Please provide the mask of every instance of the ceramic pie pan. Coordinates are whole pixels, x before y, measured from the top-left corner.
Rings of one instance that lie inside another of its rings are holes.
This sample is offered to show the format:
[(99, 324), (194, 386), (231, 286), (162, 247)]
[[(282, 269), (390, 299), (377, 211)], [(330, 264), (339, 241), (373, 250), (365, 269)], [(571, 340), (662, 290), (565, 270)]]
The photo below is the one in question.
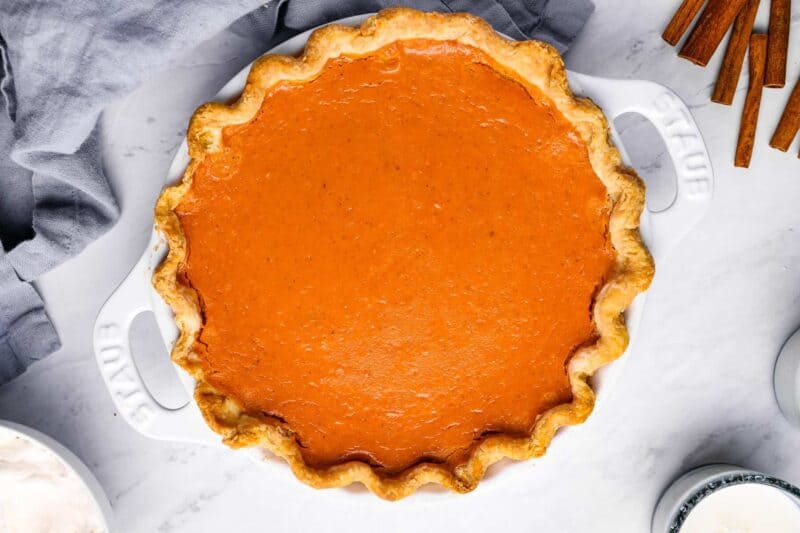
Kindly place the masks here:
[[(195, 402), (191, 400), (182, 407), (172, 410), (161, 406), (147, 389), (132, 357), (129, 335), (131, 325), (135, 317), (144, 312), (153, 312), (166, 347), (171, 347), (179, 334), (171, 311), (151, 285), (152, 272), (166, 254), (166, 243), (154, 229), (150, 242), (133, 269), (104, 305), (96, 320), (93, 337), (94, 349), (102, 375), (118, 411), (134, 429), (151, 438), (222, 446), (221, 438), (207, 426)], [(704, 215), (710, 202), (713, 186), (713, 170), (703, 139), (686, 105), (672, 91), (661, 85), (646, 81), (607, 79), (569, 72), (569, 81), (574, 94), (588, 97), (601, 107), (612, 125), (615, 118), (629, 112), (639, 113), (651, 122), (663, 140), (675, 168), (677, 193), (670, 208), (655, 213), (644, 210), (641, 221), (642, 235), (657, 264)], [(596, 409), (600, 408), (627, 357), (624, 353), (617, 361), (598, 372), (593, 381), (597, 396)], [(213, 100), (227, 102), (238, 97), (244, 87), (249, 69), (249, 65), (227, 83)], [(170, 168), (166, 183), (170, 185), (180, 179), (190, 159), (185, 141), (178, 150)], [(505, 471), (501, 476), (490, 476), (481, 483), (482, 490), (510, 477), (514, 470), (520, 475), (531, 472), (520, 467), (524, 463), (505, 461), (497, 467)], [(646, 294), (640, 294), (625, 314), (633, 345)], [(270, 53), (292, 55), (302, 52), (311, 30), (295, 37), (272, 49)], [(276, 479), (292, 479), (288, 465), (269, 455), (264, 462), (274, 471)], [(182, 383), (191, 396), (195, 383), (186, 372), (174, 365)], [(368, 15), (342, 19), (339, 24), (359, 25)], [(628, 160), (616, 131), (612, 131), (612, 136), (624, 159)], [(554, 446), (571, 431), (565, 427), (557, 434)], [(443, 491), (433, 491), (438, 498), (450, 495)]]

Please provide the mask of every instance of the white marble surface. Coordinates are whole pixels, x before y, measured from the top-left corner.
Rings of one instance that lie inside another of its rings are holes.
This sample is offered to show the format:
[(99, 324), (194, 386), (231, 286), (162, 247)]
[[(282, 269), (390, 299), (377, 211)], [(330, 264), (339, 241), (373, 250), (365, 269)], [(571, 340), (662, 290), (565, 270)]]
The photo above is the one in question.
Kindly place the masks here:
[[(103, 121), (106, 168), (124, 211), (119, 225), (80, 256), (42, 278), (39, 286), (62, 338), (63, 349), (0, 390), (0, 417), (27, 424), (53, 436), (76, 452), (96, 474), (115, 508), (120, 532), (153, 532), (363, 530), (478, 530), (480, 525), (513, 531), (647, 531), (653, 507), (666, 484), (680, 472), (704, 462), (730, 461), (800, 483), (800, 431), (782, 419), (771, 392), (772, 368), (781, 343), (800, 325), (800, 167), (797, 140), (787, 155), (766, 146), (789, 90), (765, 90), (755, 155), (750, 170), (733, 169), (732, 156), (744, 93), (742, 85), (732, 109), (708, 101), (721, 53), (703, 70), (681, 59), (659, 37), (677, 1), (596, 0), (597, 10), (567, 61), (572, 70), (611, 77), (650, 79), (670, 86), (690, 104), (708, 145), (716, 171), (716, 190), (708, 216), (658, 268), (637, 341), (615, 386), (588, 422), (557, 441), (544, 458), (527, 464), (525, 483), (504, 484), (502, 474), (466, 496), (432, 499), (422, 496), (389, 505), (361, 491), (314, 491), (255, 464), (245, 455), (223, 449), (148, 440), (135, 432), (117, 415), (102, 382), (91, 348), (92, 324), (100, 306), (141, 254), (149, 234), (152, 207), (192, 109), (218, 89), (227, 78), (262, 50), (234, 35), (223, 35), (193, 52), (108, 111)], [(795, 2), (789, 76), (793, 82), (800, 74), (800, 6)], [(652, 157), (642, 174), (655, 175), (664, 157)], [(765, 28), (766, 5), (758, 21)]]

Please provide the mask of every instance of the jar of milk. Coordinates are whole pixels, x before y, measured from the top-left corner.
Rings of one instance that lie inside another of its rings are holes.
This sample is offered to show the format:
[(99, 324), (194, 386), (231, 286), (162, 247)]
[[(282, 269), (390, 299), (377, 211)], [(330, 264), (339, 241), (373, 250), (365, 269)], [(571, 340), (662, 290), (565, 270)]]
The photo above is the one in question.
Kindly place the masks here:
[(713, 464), (697, 468), (678, 478), (662, 495), (653, 517), (652, 533), (800, 533), (800, 489), (785, 481), (757, 472), (731, 465)]

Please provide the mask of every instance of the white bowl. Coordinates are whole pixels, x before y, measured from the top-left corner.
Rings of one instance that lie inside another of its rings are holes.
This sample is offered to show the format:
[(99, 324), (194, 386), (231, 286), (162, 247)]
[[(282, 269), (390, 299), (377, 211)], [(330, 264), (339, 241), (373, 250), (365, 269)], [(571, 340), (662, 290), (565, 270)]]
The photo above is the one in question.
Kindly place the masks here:
[(653, 516), (651, 533), (679, 533), (682, 525), (691, 511), (706, 497), (719, 490), (736, 485), (751, 483), (769, 486), (781, 491), (800, 505), (800, 489), (785, 481), (759, 472), (727, 464), (709, 464), (694, 469), (681, 476), (670, 485), (660, 498)]
[(87, 466), (72, 452), (64, 446), (50, 437), (34, 429), (10, 421), (0, 420), (0, 428), (5, 428), (49, 450), (65, 464), (81, 481), (95, 506), (96, 513), (101, 519), (102, 524), (107, 532), (112, 532), (113, 512), (110, 503), (101, 486)]
[(782, 348), (776, 363), (774, 374), (774, 384), (776, 399), (781, 410), (788, 421), (797, 427), (800, 427), (800, 329), (788, 339)]

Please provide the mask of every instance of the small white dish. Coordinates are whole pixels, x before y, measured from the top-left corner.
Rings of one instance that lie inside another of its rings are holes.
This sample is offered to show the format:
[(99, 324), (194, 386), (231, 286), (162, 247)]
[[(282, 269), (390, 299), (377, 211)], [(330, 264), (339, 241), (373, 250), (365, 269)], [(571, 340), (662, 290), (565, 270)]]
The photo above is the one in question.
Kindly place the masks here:
[(52, 438), (38, 431), (23, 425), (0, 419), (0, 430), (5, 429), (48, 450), (70, 470), (83, 485), (95, 506), (96, 515), (104, 527), (105, 531), (110, 533), (114, 531), (112, 527), (113, 519), (113, 513), (110, 503), (101, 486), (90, 470), (74, 453)]
[(789, 422), (800, 428), (800, 328), (786, 342), (781, 350), (776, 363), (774, 374), (774, 385), (776, 400), (782, 412)]
[(674, 481), (662, 495), (656, 507), (652, 522), (651, 533), (679, 533), (690, 515), (704, 499), (724, 489), (747, 484), (755, 484), (772, 488), (786, 496), (798, 506), (798, 515), (800, 515), (800, 489), (786, 481), (755, 471), (728, 464), (709, 464), (691, 470)]

